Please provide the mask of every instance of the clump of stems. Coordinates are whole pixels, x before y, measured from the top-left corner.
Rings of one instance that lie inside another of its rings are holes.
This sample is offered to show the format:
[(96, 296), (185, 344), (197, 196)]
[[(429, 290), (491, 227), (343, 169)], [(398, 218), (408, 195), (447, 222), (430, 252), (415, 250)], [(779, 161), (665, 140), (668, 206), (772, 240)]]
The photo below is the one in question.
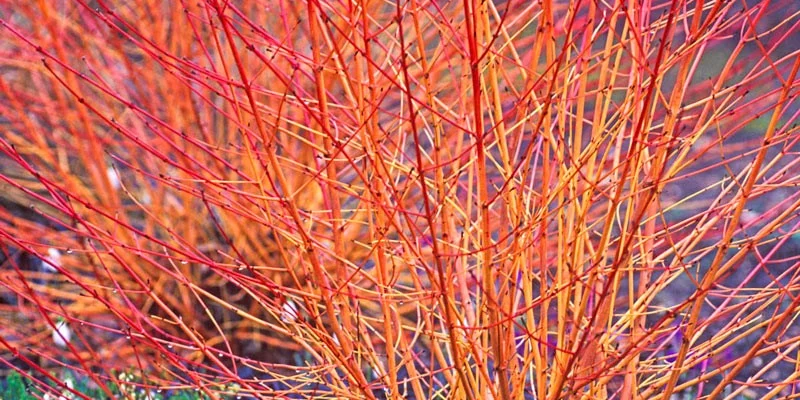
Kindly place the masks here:
[[(63, 369), (87, 378), (109, 397), (122, 384), (149, 390), (195, 390), (208, 397), (539, 399), (668, 399), (677, 393), (703, 398), (774, 398), (800, 395), (800, 221), (798, 100), (800, 59), (800, 7), (793, 1), (421, 1), (137, 1), (77, 1), (0, 4), (0, 299), (2, 364), (20, 371), (41, 392), (83, 394), (59, 383)], [(122, 382), (116, 372), (131, 367), (140, 378)]]

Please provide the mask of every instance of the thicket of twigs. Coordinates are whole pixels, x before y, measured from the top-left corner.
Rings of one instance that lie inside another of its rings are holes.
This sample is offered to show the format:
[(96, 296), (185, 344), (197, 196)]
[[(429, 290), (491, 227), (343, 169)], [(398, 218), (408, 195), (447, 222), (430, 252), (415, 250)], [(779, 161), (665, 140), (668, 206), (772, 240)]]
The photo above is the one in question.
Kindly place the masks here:
[[(676, 393), (701, 398), (768, 398), (800, 396), (800, 227), (798, 88), (800, 7), (793, 1), (424, 1), (76, 1), (0, 3), (0, 319), (0, 362), (33, 380), (32, 393), (84, 395), (64, 384), (63, 371), (82, 377), (109, 397), (122, 386), (134, 397), (190, 388), (208, 397), (536, 399), (667, 399)], [(123, 381), (120, 370), (137, 377)]]

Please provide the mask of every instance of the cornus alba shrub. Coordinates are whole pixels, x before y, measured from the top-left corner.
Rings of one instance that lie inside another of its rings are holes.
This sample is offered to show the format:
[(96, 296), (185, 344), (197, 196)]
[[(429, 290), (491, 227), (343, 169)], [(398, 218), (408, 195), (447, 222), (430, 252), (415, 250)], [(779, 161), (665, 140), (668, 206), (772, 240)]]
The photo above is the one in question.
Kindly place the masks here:
[(63, 384), (65, 371), (114, 398), (113, 387), (154, 397), (188, 389), (210, 398), (568, 399), (783, 398), (800, 395), (800, 190), (798, 107), (800, 55), (800, 8), (794, 0), (638, 1), (366, 1), (73, 1), (3, 1), (0, 52), (0, 294), (2, 365), (29, 378), (31, 394), (87, 396)]

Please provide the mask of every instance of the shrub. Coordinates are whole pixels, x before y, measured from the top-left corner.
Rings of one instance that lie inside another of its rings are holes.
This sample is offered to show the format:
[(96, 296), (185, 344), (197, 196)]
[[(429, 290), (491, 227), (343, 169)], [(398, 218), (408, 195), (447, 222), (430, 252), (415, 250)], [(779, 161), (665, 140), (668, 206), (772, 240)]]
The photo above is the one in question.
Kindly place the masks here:
[[(3, 33), (0, 84), (0, 244), (4, 256), (0, 278), (3, 362), (55, 396), (64, 390), (59, 371), (73, 370), (110, 398), (123, 385), (194, 390), (213, 399), (230, 393), (231, 384), (250, 397), (425, 398), (665, 398), (678, 394), (709, 398), (790, 396), (800, 390), (798, 303), (800, 233), (797, 114), (800, 9), (794, 1), (628, 2), (478, 1), (310, 2), (275, 1), (137, 2), (79, 0), (72, 2), (11, 2), (0, 5)], [(125, 383), (112, 371), (130, 368), (137, 378)]]

